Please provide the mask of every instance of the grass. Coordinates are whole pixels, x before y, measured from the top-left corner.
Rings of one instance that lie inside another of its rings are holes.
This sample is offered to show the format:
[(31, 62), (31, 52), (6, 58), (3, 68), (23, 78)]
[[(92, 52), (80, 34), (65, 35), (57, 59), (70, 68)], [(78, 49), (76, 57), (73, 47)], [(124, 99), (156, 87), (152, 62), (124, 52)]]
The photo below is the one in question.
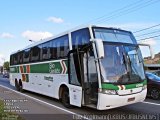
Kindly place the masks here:
[(0, 101), (0, 120), (25, 120), (25, 119), (18, 115), (18, 114), (10, 112), (4, 112), (4, 103), (1, 99)]

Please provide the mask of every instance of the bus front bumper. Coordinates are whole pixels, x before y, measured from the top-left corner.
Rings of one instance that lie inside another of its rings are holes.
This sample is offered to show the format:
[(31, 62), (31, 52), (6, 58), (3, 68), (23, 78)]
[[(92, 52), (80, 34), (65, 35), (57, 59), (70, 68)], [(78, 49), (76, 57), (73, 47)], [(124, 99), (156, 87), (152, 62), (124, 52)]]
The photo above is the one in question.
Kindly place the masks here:
[(97, 108), (99, 110), (105, 110), (114, 108), (123, 106), (135, 103), (144, 101), (145, 97), (146, 99), (147, 89), (146, 89), (144, 90), (139, 93), (128, 95), (121, 96), (117, 95), (109, 95), (102, 93), (98, 93), (98, 99), (99, 97), (98, 101)]

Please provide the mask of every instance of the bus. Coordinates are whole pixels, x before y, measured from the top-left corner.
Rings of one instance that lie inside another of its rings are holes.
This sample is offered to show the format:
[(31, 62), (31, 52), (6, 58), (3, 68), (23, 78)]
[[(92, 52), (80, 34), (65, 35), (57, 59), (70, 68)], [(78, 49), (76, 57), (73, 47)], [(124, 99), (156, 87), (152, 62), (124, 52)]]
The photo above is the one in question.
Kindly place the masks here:
[(140, 49), (135, 38), (132, 33), (128, 31), (115, 28), (102, 26), (92, 25), (76, 28), (53, 37), (42, 40), (34, 43), (30, 45), (23, 49), (19, 50), (15, 52), (10, 55), (10, 84), (16, 87), (17, 91), (21, 91), (25, 90), (30, 91), (61, 100), (62, 104), (66, 107), (76, 106), (80, 107), (85, 106), (93, 108), (99, 110), (105, 110), (139, 102), (144, 101), (147, 91), (147, 82), (145, 77), (143, 60)]

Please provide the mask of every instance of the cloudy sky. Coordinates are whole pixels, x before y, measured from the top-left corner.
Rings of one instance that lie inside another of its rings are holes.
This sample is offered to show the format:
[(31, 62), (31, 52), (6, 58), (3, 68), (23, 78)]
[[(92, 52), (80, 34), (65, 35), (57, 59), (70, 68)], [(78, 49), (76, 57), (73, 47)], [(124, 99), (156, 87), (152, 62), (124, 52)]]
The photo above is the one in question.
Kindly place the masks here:
[[(77, 1), (73, 0), (43, 0), (45, 1), (39, 0), (13, 0), (15, 1), (9, 0), (1, 0), (0, 7), (0, 66), (4, 61), (9, 60), (9, 55), (13, 52), (23, 48), (28, 45), (31, 44), (30, 39), (36, 41), (49, 37), (53, 36), (57, 34), (83, 24), (98, 24), (107, 26), (112, 27), (116, 27), (132, 31), (133, 32), (141, 29), (159, 24), (160, 20), (159, 10), (160, 6), (160, 0), (81, 0)], [(160, 26), (151, 29), (140, 32), (134, 34), (138, 40), (152, 36), (160, 35)], [(155, 37), (157, 38), (151, 38), (140, 42), (151, 44), (153, 46), (155, 53), (160, 52), (160, 37)], [(145, 49), (142, 49), (144, 54), (146, 54)]]

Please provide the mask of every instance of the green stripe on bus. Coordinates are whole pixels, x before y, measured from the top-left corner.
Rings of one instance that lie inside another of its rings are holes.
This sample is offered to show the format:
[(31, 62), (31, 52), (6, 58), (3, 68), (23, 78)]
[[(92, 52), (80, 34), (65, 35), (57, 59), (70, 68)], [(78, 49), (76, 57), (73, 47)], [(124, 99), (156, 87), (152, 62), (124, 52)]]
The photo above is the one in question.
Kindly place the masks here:
[[(141, 87), (147, 84), (147, 80), (142, 81), (144, 82), (134, 84), (124, 85), (125, 87), (125, 89), (129, 89)], [(110, 84), (106, 83), (102, 83), (102, 89), (116, 90), (120, 90), (119, 89), (118, 85)]]
[[(45, 73), (60, 74), (67, 74), (68, 72), (68, 62), (67, 60), (63, 60), (63, 64), (62, 61), (53, 62), (38, 64), (27, 64), (30, 65), (30, 73)], [(12, 73), (19, 73), (20, 66), (15, 66), (17, 67), (10, 67), (11, 74)], [(23, 67), (23, 73), (27, 73), (27, 69), (26, 65), (22, 65)]]
[(30, 65), (30, 73), (49, 73), (49, 67), (48, 63), (44, 63), (46, 64), (38, 64)]
[(118, 86), (116, 85), (104, 83), (102, 85), (102, 89), (106, 89), (115, 90), (119, 90)]

